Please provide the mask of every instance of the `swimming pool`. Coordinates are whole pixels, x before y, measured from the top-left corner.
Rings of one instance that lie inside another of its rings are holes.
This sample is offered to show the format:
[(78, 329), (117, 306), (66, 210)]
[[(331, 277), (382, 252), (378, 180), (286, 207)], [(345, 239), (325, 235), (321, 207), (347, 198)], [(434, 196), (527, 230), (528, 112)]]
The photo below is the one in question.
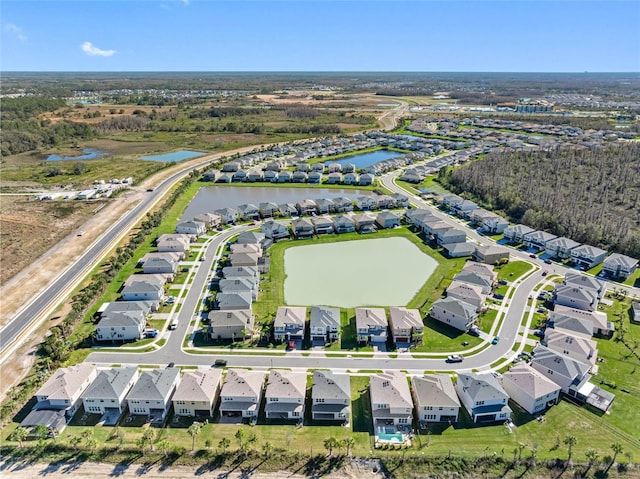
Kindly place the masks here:
[(404, 443), (404, 438), (402, 434), (395, 432), (395, 429), (393, 428), (378, 427), (377, 436), (379, 442), (400, 443)]

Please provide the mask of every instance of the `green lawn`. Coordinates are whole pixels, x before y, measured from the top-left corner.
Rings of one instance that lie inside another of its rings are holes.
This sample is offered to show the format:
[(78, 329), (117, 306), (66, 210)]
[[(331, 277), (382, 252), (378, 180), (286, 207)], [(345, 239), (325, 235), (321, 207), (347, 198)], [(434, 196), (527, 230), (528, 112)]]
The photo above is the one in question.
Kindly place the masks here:
[[(412, 350), (418, 352), (440, 352), (444, 353), (454, 351), (463, 351), (474, 347), (482, 343), (482, 339), (463, 333), (463, 332), (427, 316), (424, 321), (425, 326), (422, 343), (419, 344)], [(466, 346), (461, 345), (464, 342), (468, 342)]]
[(501, 280), (514, 281), (534, 268), (531, 264), (521, 261), (511, 261), (504, 265), (496, 266), (495, 269), (498, 274), (498, 279)]
[(497, 318), (498, 310), (494, 309), (489, 309), (478, 317), (478, 321), (480, 325), (480, 329), (488, 333), (492, 329), (493, 325)]

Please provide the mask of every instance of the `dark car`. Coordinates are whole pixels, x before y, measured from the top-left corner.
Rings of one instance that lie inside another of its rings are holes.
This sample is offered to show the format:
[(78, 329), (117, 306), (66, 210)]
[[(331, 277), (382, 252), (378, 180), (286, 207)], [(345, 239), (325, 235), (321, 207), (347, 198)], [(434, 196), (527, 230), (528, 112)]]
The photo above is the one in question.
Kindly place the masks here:
[(537, 258), (537, 255), (532, 253), (533, 254), (529, 254), (529, 257), (532, 258)]
[(175, 363), (174, 362), (170, 362), (167, 367), (170, 368), (171, 368), (175, 367)]
[(289, 341), (287, 345), (287, 349), (290, 350), (295, 350), (295, 341)]
[(499, 340), (499, 338), (500, 337), (496, 336), (492, 339), (491, 344), (495, 345), (498, 344)]
[(500, 300), (504, 299), (504, 294), (498, 293), (494, 293), (493, 296), (495, 299), (499, 299)]
[(552, 261), (550, 259), (546, 259), (545, 258), (544, 263), (548, 264), (552, 264)]
[(226, 366), (227, 364), (227, 360), (223, 359), (216, 359), (213, 365), (214, 367), (221, 366)]

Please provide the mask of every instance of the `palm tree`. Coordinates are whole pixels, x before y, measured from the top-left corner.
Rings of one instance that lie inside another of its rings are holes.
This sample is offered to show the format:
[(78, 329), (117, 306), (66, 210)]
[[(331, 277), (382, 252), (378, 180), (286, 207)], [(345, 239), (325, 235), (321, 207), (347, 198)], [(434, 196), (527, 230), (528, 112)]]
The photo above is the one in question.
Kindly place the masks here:
[(19, 442), (19, 448), (23, 448), (23, 443), (27, 438), (29, 434), (29, 430), (21, 426), (19, 426), (13, 431), (9, 437), (10, 440)]
[(92, 453), (95, 452), (96, 448), (98, 444), (97, 440), (93, 437), (87, 439), (85, 444), (86, 446)]
[(591, 448), (585, 454), (588, 460), (588, 465), (587, 469), (583, 475), (586, 476), (591, 467), (594, 465), (597, 460), (599, 455), (598, 454), (595, 449)]
[(39, 438), (46, 438), (48, 437), (50, 432), (48, 427), (43, 424), (38, 424), (34, 429), (34, 435)]
[(348, 437), (343, 440), (344, 447), (346, 448), (346, 452), (347, 456), (350, 456), (350, 451), (353, 446), (354, 446), (355, 442), (356, 441), (352, 438), (354, 437)]
[(622, 453), (623, 451), (623, 446), (619, 443), (615, 443), (611, 444), (611, 449), (613, 450), (614, 454), (604, 473), (605, 477), (607, 475), (610, 469), (613, 465), (614, 464), (618, 454)]
[(191, 436), (192, 440), (192, 453), (195, 449), (195, 441), (201, 430), (202, 425), (195, 423), (194, 423), (187, 429), (187, 433)]
[(224, 437), (222, 438), (221, 438), (218, 444), (218, 446), (221, 450), (222, 448), (223, 455), (226, 451), (226, 450), (230, 445), (230, 441), (228, 438)]
[(565, 436), (563, 443), (564, 442), (568, 447), (568, 461), (570, 464), (572, 457), (572, 448), (577, 442), (576, 436), (570, 435)]
[(155, 435), (154, 431), (150, 428), (147, 428), (143, 433), (142, 437), (144, 442), (150, 446), (151, 451), (154, 451), (154, 445)]
[(160, 440), (157, 445), (163, 453), (164, 457), (166, 458), (168, 457), (168, 453), (169, 441), (165, 438), (161, 440)]
[(79, 445), (82, 441), (82, 437), (78, 435), (74, 436), (72, 436), (69, 441), (71, 445), (72, 445), (74, 450), (78, 450), (77, 449)]
[(337, 440), (333, 437), (331, 437), (324, 440), (324, 446), (329, 452), (329, 456), (332, 456), (332, 451), (337, 445)]
[(267, 441), (267, 442), (264, 443), (263, 447), (263, 451), (266, 459), (269, 459), (272, 451), (273, 449), (273, 447), (271, 443)]
[(234, 437), (238, 440), (239, 448), (242, 453), (246, 452), (245, 451), (246, 445), (246, 434), (244, 430), (245, 429), (238, 429), (236, 432)]

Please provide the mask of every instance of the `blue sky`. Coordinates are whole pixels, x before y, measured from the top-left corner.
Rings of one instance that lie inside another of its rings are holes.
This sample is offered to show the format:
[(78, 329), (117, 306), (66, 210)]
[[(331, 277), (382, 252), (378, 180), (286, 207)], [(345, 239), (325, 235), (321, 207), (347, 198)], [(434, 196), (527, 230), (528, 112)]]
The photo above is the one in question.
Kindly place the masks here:
[(555, 72), (640, 71), (640, 1), (483, 1), (373, 1), (361, 0), (343, 1), (147, 0), (141, 1), (47, 0), (2, 0), (0, 23), (0, 69), (4, 71), (494, 71)]

